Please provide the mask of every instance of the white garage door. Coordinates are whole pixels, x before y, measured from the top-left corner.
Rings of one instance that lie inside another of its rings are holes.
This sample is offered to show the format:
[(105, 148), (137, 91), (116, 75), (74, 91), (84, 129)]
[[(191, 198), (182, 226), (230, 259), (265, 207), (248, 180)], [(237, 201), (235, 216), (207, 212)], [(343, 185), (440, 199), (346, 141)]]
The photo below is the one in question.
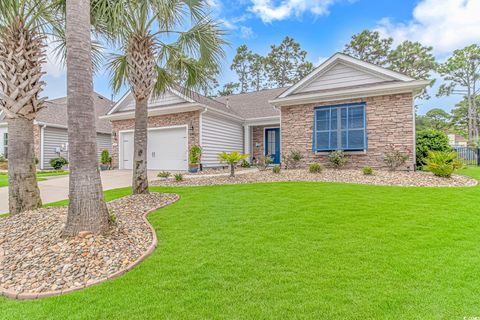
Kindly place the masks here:
[[(155, 170), (187, 170), (187, 144), (186, 127), (178, 127), (180, 128), (157, 129), (149, 130), (148, 134), (147, 157), (147, 163), (148, 169)], [(134, 132), (127, 132), (122, 133), (121, 144), (123, 169), (133, 169), (133, 156), (134, 136)]]

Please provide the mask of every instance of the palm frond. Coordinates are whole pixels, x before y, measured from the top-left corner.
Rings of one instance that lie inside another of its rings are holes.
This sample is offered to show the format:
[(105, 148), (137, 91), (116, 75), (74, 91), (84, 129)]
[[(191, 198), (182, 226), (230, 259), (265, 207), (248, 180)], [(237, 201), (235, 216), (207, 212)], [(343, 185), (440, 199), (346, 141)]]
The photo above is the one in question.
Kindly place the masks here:
[(121, 89), (123, 87), (127, 84), (128, 80), (128, 72), (127, 56), (119, 54), (112, 54), (109, 60), (108, 64), (108, 68), (110, 71), (110, 84), (114, 93), (118, 93)]

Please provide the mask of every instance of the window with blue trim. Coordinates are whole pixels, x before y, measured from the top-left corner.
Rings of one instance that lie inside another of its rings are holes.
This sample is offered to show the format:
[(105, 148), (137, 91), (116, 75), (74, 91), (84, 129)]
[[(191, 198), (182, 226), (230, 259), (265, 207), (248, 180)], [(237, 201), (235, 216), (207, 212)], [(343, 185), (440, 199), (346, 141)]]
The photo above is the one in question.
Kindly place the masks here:
[(314, 151), (324, 151), (343, 150), (348, 151), (367, 150), (367, 144), (366, 121), (365, 106), (364, 102), (354, 104), (342, 105), (323, 107), (319, 107), (315, 109), (315, 121), (313, 141), (313, 147)]

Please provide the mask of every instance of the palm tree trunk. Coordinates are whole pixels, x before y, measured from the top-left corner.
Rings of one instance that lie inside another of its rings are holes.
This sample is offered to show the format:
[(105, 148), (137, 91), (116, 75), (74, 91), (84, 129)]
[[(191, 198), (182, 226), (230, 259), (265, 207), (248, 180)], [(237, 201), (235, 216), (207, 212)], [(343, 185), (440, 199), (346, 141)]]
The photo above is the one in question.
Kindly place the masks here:
[(234, 177), (235, 169), (234, 164), (230, 164), (230, 177)]
[(17, 118), (8, 119), (8, 132), (9, 136), (8, 143), (8, 149), (9, 157), (8, 161), (9, 181), (9, 210), (10, 214), (17, 214), (21, 212), (38, 208), (42, 206), (39, 189), (36, 179), (36, 173), (34, 149), (34, 145), (33, 120), (29, 120), (19, 117)]
[(148, 121), (148, 97), (143, 99), (136, 99), (135, 113), (134, 152), (133, 180), (132, 183), (133, 194), (143, 194), (148, 193), (147, 157), (147, 143)]
[(68, 0), (66, 10), (67, 74), (67, 99), (69, 152), (70, 158), (69, 205), (67, 221), (64, 231), (64, 235), (69, 236), (77, 235), (80, 231), (87, 231), (99, 234), (108, 230), (108, 211), (104, 201), (100, 175), (98, 167), (94, 104), (93, 97), (93, 81), (91, 51), (90, 13), (90, 0)]

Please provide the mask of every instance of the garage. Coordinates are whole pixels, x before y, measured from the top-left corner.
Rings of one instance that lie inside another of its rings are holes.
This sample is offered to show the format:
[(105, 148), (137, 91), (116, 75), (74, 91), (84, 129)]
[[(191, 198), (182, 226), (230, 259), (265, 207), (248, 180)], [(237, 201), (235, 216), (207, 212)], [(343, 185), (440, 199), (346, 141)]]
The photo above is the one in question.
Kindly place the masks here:
[[(187, 155), (188, 156), (187, 126), (178, 126), (180, 127), (156, 128), (151, 128), (148, 132), (147, 159), (147, 166), (149, 170), (184, 171), (188, 169)], [(134, 135), (133, 131), (120, 132), (120, 169), (133, 169)]]

